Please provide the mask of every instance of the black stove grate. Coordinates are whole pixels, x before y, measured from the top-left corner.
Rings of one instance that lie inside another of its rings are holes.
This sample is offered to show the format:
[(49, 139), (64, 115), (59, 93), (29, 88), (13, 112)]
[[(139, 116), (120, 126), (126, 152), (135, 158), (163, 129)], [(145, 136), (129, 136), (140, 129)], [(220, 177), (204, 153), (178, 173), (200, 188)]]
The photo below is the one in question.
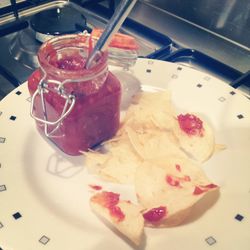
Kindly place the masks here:
[(27, 0), (20, 2), (16, 2), (16, 0), (10, 0), (10, 5), (0, 8), (0, 18), (4, 16), (8, 15), (12, 13), (16, 14), (17, 13), (21, 10), (27, 9), (42, 4), (49, 2), (51, 2), (51, 0)]
[(20, 2), (16, 2), (16, 0), (10, 0), (10, 5), (0, 8), (0, 18), (2, 18), (12, 14), (14, 15), (14, 21), (4, 24), (0, 26), (0, 37), (13, 33), (26, 28), (29, 26), (28, 22), (19, 18), (19, 11), (31, 8), (35, 6), (49, 2), (51, 2), (51, 0), (28, 0)]

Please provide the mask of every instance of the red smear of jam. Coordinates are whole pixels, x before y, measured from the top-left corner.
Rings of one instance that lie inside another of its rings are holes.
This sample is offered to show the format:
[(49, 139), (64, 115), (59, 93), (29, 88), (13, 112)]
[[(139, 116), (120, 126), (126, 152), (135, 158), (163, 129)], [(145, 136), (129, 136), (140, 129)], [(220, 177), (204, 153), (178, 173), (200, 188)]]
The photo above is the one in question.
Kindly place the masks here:
[(199, 195), (203, 193), (208, 191), (210, 189), (217, 188), (218, 186), (212, 183), (211, 184), (205, 185), (203, 185), (195, 186), (193, 193), (193, 195)]
[(166, 177), (166, 181), (170, 186), (177, 187), (181, 188), (182, 186), (181, 187), (181, 182), (190, 182), (191, 180), (190, 176), (186, 175), (182, 177), (178, 177), (171, 175), (167, 175)]
[(165, 206), (161, 206), (157, 208), (152, 208), (152, 209), (144, 213), (143, 216), (145, 220), (150, 222), (152, 223), (156, 223), (163, 219), (167, 214), (167, 208)]
[(125, 214), (124, 214), (119, 206), (111, 206), (109, 209), (111, 216), (115, 217), (115, 219), (116, 217), (118, 221), (121, 221), (125, 218)]
[(125, 217), (125, 215), (117, 204), (119, 203), (119, 199), (120, 195), (116, 193), (104, 191), (96, 195), (92, 198), (92, 201), (97, 203), (106, 208), (109, 209), (110, 215), (115, 218), (118, 220), (116, 221), (122, 221)]
[(102, 186), (98, 185), (90, 185), (88, 186), (95, 190), (97, 190), (97, 191), (102, 189)]
[(178, 187), (180, 187), (180, 182), (179, 178), (171, 175), (167, 175), (166, 178), (167, 183), (171, 186)]
[(198, 186), (195, 186), (193, 193), (193, 195), (197, 195), (201, 194), (205, 192), (206, 191)]
[(93, 201), (107, 208), (117, 205), (119, 201), (119, 197), (120, 195), (116, 193), (104, 191), (100, 193), (95, 195), (93, 198)]
[(178, 164), (175, 165), (177, 171), (181, 172), (181, 166)]
[(219, 187), (215, 184), (211, 183), (212, 184), (205, 185), (201, 187), (207, 188), (210, 189)]
[(204, 132), (203, 123), (197, 116), (191, 114), (187, 114), (183, 115), (182, 114), (177, 117), (179, 124), (180, 128), (187, 134), (190, 135), (194, 135), (203, 136), (203, 130)]

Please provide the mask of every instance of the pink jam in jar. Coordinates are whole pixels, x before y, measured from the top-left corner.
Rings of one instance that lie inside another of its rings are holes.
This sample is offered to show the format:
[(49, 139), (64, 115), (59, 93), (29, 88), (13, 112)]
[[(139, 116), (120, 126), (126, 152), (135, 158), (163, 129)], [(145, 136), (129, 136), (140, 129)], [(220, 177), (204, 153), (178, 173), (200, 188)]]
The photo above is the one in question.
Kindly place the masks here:
[(76, 35), (67, 35), (61, 36), (51, 39), (42, 45), (38, 53), (38, 59), (40, 66), (28, 79), (28, 86), (32, 99), (31, 115), (36, 121), (37, 127), (40, 132), (47, 137), (63, 151), (70, 155), (80, 155), (81, 151), (85, 151), (114, 136), (119, 127), (120, 117), (120, 110), (121, 88), (119, 80), (108, 70), (107, 63), (108, 56), (107, 52), (102, 52), (94, 62), (90, 69), (84, 69), (85, 63), (92, 46), (92, 42), (89, 37), (83, 34)]

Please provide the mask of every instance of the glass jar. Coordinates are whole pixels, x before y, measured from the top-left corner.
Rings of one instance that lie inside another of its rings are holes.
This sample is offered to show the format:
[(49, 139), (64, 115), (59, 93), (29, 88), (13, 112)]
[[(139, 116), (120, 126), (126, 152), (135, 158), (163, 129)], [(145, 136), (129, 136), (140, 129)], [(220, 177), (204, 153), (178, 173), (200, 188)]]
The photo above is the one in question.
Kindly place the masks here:
[(90, 69), (85, 69), (84, 66), (89, 53), (94, 45), (90, 37), (83, 34), (78, 34), (74, 35), (65, 35), (50, 39), (42, 45), (38, 53), (38, 59), (40, 66), (28, 79), (28, 87), (32, 97), (31, 110), (31, 115), (36, 121), (37, 127), (41, 134), (47, 137), (61, 149), (65, 153), (71, 155), (80, 155), (81, 151), (85, 151), (114, 136), (119, 127), (120, 117), (121, 86), (119, 81), (108, 69), (107, 62), (108, 56), (108, 52), (101, 52), (92, 65)]

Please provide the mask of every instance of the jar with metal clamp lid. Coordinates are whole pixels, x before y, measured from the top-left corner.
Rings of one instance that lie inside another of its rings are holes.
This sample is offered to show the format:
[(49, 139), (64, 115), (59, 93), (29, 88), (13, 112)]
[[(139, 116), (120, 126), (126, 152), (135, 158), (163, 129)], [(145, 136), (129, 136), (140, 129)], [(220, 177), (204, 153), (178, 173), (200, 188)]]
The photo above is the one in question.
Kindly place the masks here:
[(120, 117), (120, 110), (121, 88), (119, 80), (108, 70), (107, 62), (108, 56), (108, 52), (102, 52), (95, 60), (91, 69), (85, 69), (85, 62), (93, 46), (92, 38), (85, 34), (78, 34), (76, 35), (65, 35), (50, 39), (42, 45), (38, 53), (38, 59), (40, 66), (28, 79), (28, 87), (32, 97), (31, 108), (31, 115), (35, 120), (39, 131), (53, 142), (64, 152), (71, 155), (80, 155), (81, 151), (85, 151), (114, 136), (119, 127)]

